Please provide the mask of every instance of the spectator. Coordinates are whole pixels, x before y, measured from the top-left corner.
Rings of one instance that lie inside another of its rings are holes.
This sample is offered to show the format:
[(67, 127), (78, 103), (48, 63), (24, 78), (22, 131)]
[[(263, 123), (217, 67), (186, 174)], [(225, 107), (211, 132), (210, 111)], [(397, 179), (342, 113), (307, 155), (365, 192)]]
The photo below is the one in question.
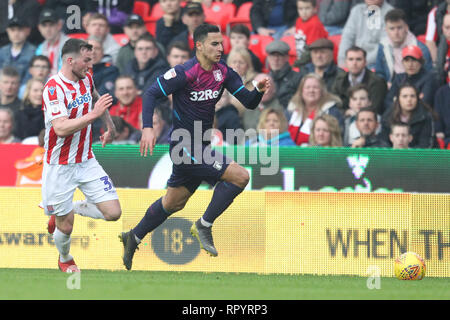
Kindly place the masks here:
[[(360, 133), (356, 125), (356, 117), (358, 113), (361, 109), (373, 107), (372, 103), (369, 97), (369, 91), (367, 87), (363, 84), (359, 84), (350, 88), (348, 95), (350, 97), (349, 106), (345, 113), (344, 141), (343, 143), (348, 146), (352, 144), (356, 139), (360, 137)], [(379, 123), (381, 119), (381, 115), (377, 115), (377, 122)], [(380, 130), (379, 126), (376, 132), (378, 134)]]
[(436, 67), (438, 74), (438, 81), (440, 85), (445, 83), (449, 83), (450, 79), (447, 75), (445, 71), (447, 66), (446, 61), (448, 62), (450, 58), (450, 13), (447, 13), (444, 17), (443, 21), (443, 25), (442, 29), (443, 35), (440, 40), (437, 53), (437, 58)]
[(108, 20), (106, 20), (112, 33), (123, 33), (123, 27), (128, 17), (132, 12), (134, 4), (134, 1), (106, 1), (90, 0), (86, 0), (87, 9), (88, 13), (83, 17), (84, 22), (89, 24), (89, 19), (97, 13), (102, 14)]
[(426, 30), (427, 18), (428, 14), (432, 8), (429, 0), (416, 0), (412, 1), (408, 0), (390, 0), (390, 4), (396, 8), (402, 9), (406, 15), (406, 21), (412, 33), (417, 36), (424, 34)]
[[(133, 127), (122, 118), (117, 116), (110, 116), (115, 126), (116, 130), (116, 135), (111, 144), (137, 144), (141, 137), (141, 132)], [(106, 126), (105, 129), (106, 131)]]
[(187, 26), (183, 23), (181, 17), (182, 9), (181, 4), (181, 0), (159, 0), (161, 8), (164, 13), (162, 17), (157, 21), (156, 26), (156, 40), (160, 43), (166, 48), (169, 44), (173, 38), (174, 38), (182, 32), (187, 30)]
[(41, 130), (45, 128), (44, 117), (42, 110), (42, 96), (44, 85), (44, 83), (36, 79), (30, 79), (27, 83), (25, 91), (23, 103), (19, 110), (15, 114), (15, 120), (16, 126), (13, 134), (22, 140), (28, 137), (34, 136), (38, 136)]
[(320, 20), (324, 25), (326, 29), (330, 36), (335, 35), (341, 34), (346, 21), (349, 16), (353, 1), (351, 0), (321, 0), (320, 2), (318, 15)]
[(34, 0), (9, 0), (8, 11), (8, 20), (14, 17), (18, 17), (22, 21), (26, 21), (27, 26), (31, 28), (30, 34), (27, 40), (34, 45), (38, 44), (43, 40), (36, 26), (38, 25), (39, 14), (41, 10), (41, 7), (38, 1)]
[(13, 135), (14, 123), (14, 115), (11, 109), (4, 107), (0, 106), (0, 144), (19, 143), (21, 142), (21, 140)]
[(153, 115), (153, 127), (156, 139), (156, 144), (169, 144), (170, 142), (170, 137), (171, 131), (169, 126), (166, 122), (163, 116), (161, 109), (157, 106)]
[(281, 38), (286, 30), (294, 25), (297, 18), (296, 0), (254, 0), (250, 12), (250, 18), (253, 31), (264, 36), (271, 36), (276, 40)]
[[(45, 83), (49, 77), (51, 65), (48, 57), (41, 55), (34, 55), (29, 63), (28, 74), (25, 79), (27, 81), (31, 79), (35, 79)], [(18, 96), (22, 100), (24, 95), (26, 86), (26, 81), (25, 84), (21, 85)]]
[(332, 87), (331, 92), (339, 96), (342, 101), (344, 109), (348, 110), (349, 102), (348, 90), (353, 87), (359, 84), (363, 84), (366, 85), (369, 91), (369, 98), (372, 102), (372, 106), (379, 114), (383, 114), (384, 103), (384, 99), (387, 93), (387, 86), (385, 80), (379, 77), (373, 72), (367, 68), (366, 51), (360, 47), (353, 46), (348, 49), (346, 53), (346, 58), (345, 62), (348, 72), (338, 74)]
[(118, 116), (122, 118), (136, 129), (141, 131), (142, 125), (142, 120), (141, 116), (142, 110), (142, 98), (138, 95), (137, 88), (134, 81), (132, 77), (126, 76), (119, 76), (115, 82), (115, 90), (114, 95), (117, 99), (118, 103), (112, 106), (109, 111), (112, 116)]
[(393, 149), (408, 149), (413, 137), (410, 132), (410, 128), (408, 124), (402, 123), (393, 123), (391, 127), (391, 131), (389, 137)]
[(308, 145), (311, 127), (311, 125), (314, 119), (321, 114), (329, 114), (337, 118), (337, 119), (342, 130), (343, 129), (344, 123), (344, 119), (339, 108), (341, 102), (338, 97), (328, 92), (325, 84), (322, 78), (316, 74), (309, 74), (303, 77), (297, 90), (289, 103), (288, 109), (292, 114), (289, 121), (289, 131), (292, 138), (297, 145)]
[(188, 60), (190, 59), (190, 50), (188, 46), (184, 43), (182, 42), (172, 42), (169, 46), (167, 50), (167, 63), (168, 61), (170, 67), (172, 68), (179, 64), (183, 64)]
[(276, 95), (277, 90), (276, 85), (272, 77), (268, 74), (260, 73), (255, 76), (254, 80), (259, 81), (265, 78), (268, 78), (270, 82), (270, 86), (268, 90), (265, 91), (263, 96), (258, 107), (254, 110), (246, 109), (242, 117), (244, 129), (247, 130), (251, 128), (256, 129), (261, 113), (264, 110), (270, 108), (282, 110), (284, 111), (285, 109), (281, 104), (278, 99)]
[[(393, 8), (386, 0), (365, 0), (364, 3), (358, 4), (352, 8), (349, 16), (342, 32), (342, 36), (339, 48), (338, 57), (338, 65), (343, 68), (345, 64), (345, 54), (347, 49), (355, 45), (364, 49), (367, 53), (367, 63), (369, 70), (375, 67), (378, 45), (381, 39), (385, 34), (384, 21), (384, 15)], [(375, 10), (375, 6), (379, 8), (379, 10)]]
[[(241, 78), (244, 85), (247, 89), (251, 90), (253, 87), (252, 81), (255, 79), (256, 73), (254, 69), (252, 64), (250, 55), (247, 49), (242, 47), (237, 47), (232, 50), (229, 54), (227, 60), (227, 64), (238, 73)], [(235, 97), (231, 97), (231, 102), (238, 110), (240, 115), (242, 115), (246, 109)]]
[(26, 40), (30, 32), (30, 28), (26, 26), (25, 22), (20, 20), (20, 18), (14, 17), (8, 21), (8, 26), (6, 29), (10, 43), (0, 48), (0, 69), (6, 66), (14, 67), (19, 73), (21, 82), (23, 82), (26, 76), (27, 68), (34, 53), (36, 47)]
[(324, 38), (315, 41), (309, 46), (311, 57), (311, 63), (306, 64), (301, 70), (301, 77), (309, 73), (314, 73), (318, 75), (323, 79), (326, 84), (328, 90), (331, 91), (334, 82), (337, 76), (341, 74), (345, 74), (345, 71), (338, 67), (334, 62), (333, 49), (334, 51), (334, 45), (332, 41)]
[(288, 53), (290, 48), (286, 42), (280, 40), (276, 40), (266, 45), (267, 58), (269, 73), (276, 85), (277, 89), (276, 94), (278, 99), (285, 109), (297, 89), (301, 79), (301, 74), (293, 70), (289, 63), (289, 58)]
[(252, 51), (248, 49), (250, 42), (250, 31), (246, 25), (242, 24), (235, 24), (230, 30), (230, 34), (229, 34), (231, 49), (238, 47), (243, 47), (247, 49), (251, 57), (253, 67), (256, 72), (262, 72), (262, 64), (260, 60)]
[(143, 34), (147, 33), (147, 30), (143, 20), (139, 15), (135, 14), (131, 14), (128, 18), (125, 24), (124, 29), (124, 34), (128, 37), (129, 41), (126, 45), (122, 46), (119, 50), (116, 62), (116, 66), (118, 67), (120, 74), (124, 74), (126, 66), (134, 57), (134, 50), (136, 42)]
[[(236, 108), (230, 101), (231, 94), (227, 91), (224, 91), (220, 100), (216, 103), (215, 110), (215, 122), (214, 128), (220, 131), (223, 141), (223, 137), (228, 138), (226, 130), (229, 129), (233, 130), (233, 135), (238, 129), (242, 129), (241, 119), (240, 119), (238, 110)], [(238, 136), (233, 136), (234, 141), (226, 141), (226, 143), (231, 144), (238, 144), (242, 141), (239, 141)]]
[(342, 140), (342, 136), (340, 127), (338, 122), (336, 118), (330, 115), (322, 114), (314, 119), (312, 123), (311, 130), (311, 134), (309, 138), (309, 146), (332, 147), (340, 147), (343, 145)]
[(409, 30), (406, 20), (406, 15), (401, 9), (393, 9), (387, 13), (385, 17), (386, 33), (387, 37), (382, 37), (381, 41), (379, 45), (376, 60), (376, 74), (388, 81), (388, 87), (390, 88), (394, 75), (397, 74), (404, 73), (405, 71), (402, 61), (402, 49), (411, 45), (418, 46), (422, 51), (425, 62), (425, 68), (429, 71), (432, 67), (432, 60), (428, 48), (415, 37)]
[(372, 147), (389, 147), (389, 144), (384, 141), (380, 137), (377, 133), (379, 131), (379, 127), (378, 116), (375, 110), (371, 108), (362, 108), (356, 116), (356, 126), (360, 134), (358, 138), (354, 140), (350, 146), (353, 148)]
[(247, 146), (265, 146), (269, 145), (288, 146), (296, 146), (290, 135), (288, 131), (288, 127), (287, 120), (284, 114), (281, 110), (272, 108), (268, 108), (261, 113), (257, 127), (257, 135), (249, 139), (246, 143)]
[(182, 21), (187, 27), (187, 29), (183, 31), (171, 40), (174, 41), (180, 41), (186, 43), (189, 47), (192, 53), (195, 51), (194, 46), (193, 35), (194, 31), (197, 27), (205, 22), (205, 16), (202, 4), (198, 2), (188, 1), (182, 11)]
[(424, 64), (424, 58), (421, 49), (417, 46), (408, 46), (403, 49), (402, 54), (405, 73), (397, 74), (394, 79), (392, 86), (387, 95), (385, 101), (385, 111), (392, 105), (394, 97), (396, 96), (400, 87), (405, 83), (409, 83), (415, 86), (419, 93), (420, 98), (429, 105), (433, 105), (434, 99), (434, 95), (439, 86), (437, 82), (437, 77), (435, 71), (432, 69), (427, 69)]
[(20, 76), (16, 69), (10, 66), (6, 66), (0, 70), (0, 107), (5, 107), (10, 108), (14, 113), (21, 107), (21, 102), (18, 97), (18, 92), (20, 81)]
[(325, 29), (322, 23), (317, 15), (316, 4), (316, 0), (297, 0), (297, 7), (298, 17), (296, 20), (295, 26), (286, 31), (285, 35), (294, 35), (296, 40), (296, 44), (297, 56), (300, 59), (305, 49), (305, 44), (309, 46), (310, 45), (317, 40), (323, 38), (328, 38), (328, 33)]
[[(435, 43), (439, 43), (443, 36), (443, 27), (445, 15), (450, 14), (450, 0), (440, 0), (440, 3), (435, 6), (430, 12), (427, 23), (428, 24), (427, 31), (427, 40), (431, 40), (435, 42)], [(431, 29), (432, 30), (428, 30), (428, 28)]]
[(135, 57), (128, 64), (125, 70), (125, 74), (130, 76), (135, 79), (139, 91), (138, 94), (145, 92), (146, 88), (154, 82), (158, 76), (167, 71), (168, 65), (165, 59), (160, 57), (156, 41), (150, 34), (144, 34), (137, 40), (135, 48)]
[(100, 95), (107, 93), (114, 97), (114, 83), (116, 79), (119, 75), (119, 71), (117, 67), (111, 65), (110, 61), (110, 57), (103, 54), (103, 48), (100, 41), (95, 38), (89, 38), (88, 42), (92, 47), (92, 62), (93, 78), (95, 87)]
[(421, 101), (417, 90), (412, 84), (404, 84), (399, 90), (394, 103), (392, 107), (385, 112), (382, 117), (382, 129), (380, 135), (383, 140), (389, 143), (389, 135), (392, 123), (399, 122), (407, 123), (410, 126), (413, 139), (410, 145), (413, 148), (431, 148), (433, 145), (433, 119), (431, 111), (428, 106)]
[(40, 14), (38, 27), (41, 34), (44, 40), (38, 47), (35, 52), (35, 55), (43, 55), (48, 57), (51, 65), (50, 76), (55, 75), (62, 66), (61, 51), (64, 44), (69, 38), (64, 34), (61, 31), (63, 23), (52, 9), (44, 9)]
[(113, 65), (115, 64), (117, 59), (118, 53), (121, 47), (115, 40), (110, 32), (109, 23), (107, 18), (102, 14), (98, 13), (89, 14), (86, 24), (86, 31), (90, 37), (95, 37), (102, 43), (104, 54), (111, 56)]
[[(450, 97), (450, 84), (445, 84), (437, 90), (435, 97), (434, 103), (434, 109), (438, 115), (438, 119), (435, 123), (436, 133), (436, 138), (444, 140), (445, 145), (447, 145), (450, 143), (450, 103), (449, 105)], [(447, 69), (448, 76), (450, 77), (450, 66), (448, 66)]]

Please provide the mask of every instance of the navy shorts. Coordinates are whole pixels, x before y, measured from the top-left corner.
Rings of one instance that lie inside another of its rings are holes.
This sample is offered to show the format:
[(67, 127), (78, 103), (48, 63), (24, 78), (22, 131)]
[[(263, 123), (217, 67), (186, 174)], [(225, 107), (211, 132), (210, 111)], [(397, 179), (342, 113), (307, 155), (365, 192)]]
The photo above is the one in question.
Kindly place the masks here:
[[(174, 187), (184, 186), (192, 193), (194, 193), (200, 184), (204, 181), (213, 186), (220, 180), (226, 169), (232, 160), (221, 153), (212, 149), (208, 146), (203, 146), (203, 152), (207, 147), (214, 161), (211, 161), (206, 159), (198, 160), (193, 157), (186, 151), (183, 156), (187, 157), (186, 162), (179, 164), (173, 164), (172, 173), (166, 184), (170, 187)], [(191, 163), (185, 163), (189, 161)]]

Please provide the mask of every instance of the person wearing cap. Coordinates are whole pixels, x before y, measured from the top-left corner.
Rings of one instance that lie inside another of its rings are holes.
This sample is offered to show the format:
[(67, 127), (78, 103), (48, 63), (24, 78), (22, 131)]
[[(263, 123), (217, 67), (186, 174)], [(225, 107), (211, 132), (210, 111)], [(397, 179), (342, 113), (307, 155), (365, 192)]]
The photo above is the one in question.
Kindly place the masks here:
[(328, 90), (331, 91), (332, 86), (334, 83), (337, 76), (346, 73), (334, 63), (334, 45), (332, 41), (326, 38), (322, 38), (313, 42), (309, 47), (311, 58), (311, 62), (302, 67), (300, 73), (302, 77), (309, 73), (315, 73), (321, 77), (324, 81), (326, 85)]
[(28, 37), (29, 42), (36, 46), (43, 40), (37, 28), (39, 16), (41, 10), (41, 6), (39, 1), (33, 0), (9, 0), (7, 1), (0, 1), (8, 3), (6, 9), (7, 15), (5, 16), (7, 21), (13, 17), (17, 17), (26, 22), (31, 29), (30, 35)]
[(378, 76), (374, 72), (367, 68), (367, 54), (365, 50), (357, 46), (353, 46), (348, 49), (346, 53), (346, 72), (338, 74), (331, 89), (331, 92), (339, 96), (343, 103), (343, 107), (346, 111), (349, 106), (349, 89), (354, 87), (359, 84), (363, 84), (368, 88), (370, 101), (372, 102), (372, 107), (381, 115), (384, 109), (384, 102), (387, 92), (387, 85), (385, 80)]
[(434, 69), (427, 69), (424, 64), (424, 58), (423, 53), (418, 46), (410, 45), (402, 49), (402, 61), (405, 71), (404, 73), (396, 74), (391, 86), (385, 99), (385, 111), (391, 106), (398, 91), (401, 86), (406, 83), (409, 83), (415, 86), (419, 93), (420, 98), (426, 103), (433, 107), (434, 99), (434, 95), (439, 86), (436, 73)]
[(0, 69), (7, 65), (15, 68), (19, 72), (21, 84), (23, 82), (26, 76), (29, 63), (33, 56), (36, 49), (36, 47), (26, 40), (30, 33), (30, 29), (22, 19), (17, 17), (14, 17), (8, 21), (7, 33), (10, 43), (0, 48)]
[(40, 12), (38, 28), (44, 40), (37, 48), (34, 55), (44, 55), (49, 58), (51, 65), (50, 76), (55, 75), (62, 66), (61, 51), (64, 44), (70, 38), (62, 32), (63, 23), (53, 9), (45, 9)]
[(116, 62), (116, 66), (118, 67), (120, 74), (124, 74), (126, 66), (134, 57), (134, 50), (136, 42), (143, 34), (147, 33), (147, 30), (143, 20), (139, 15), (135, 14), (131, 14), (128, 18), (123, 28), (125, 34), (129, 40), (127, 44), (121, 47), (118, 53)]
[(89, 19), (86, 23), (86, 32), (88, 33), (89, 37), (93, 36), (97, 38), (102, 44), (105, 55), (111, 56), (113, 65), (116, 63), (118, 53), (121, 47), (111, 34), (108, 20), (106, 16), (102, 14), (98, 13), (94, 13), (89, 15)]
[(284, 108), (286, 108), (290, 100), (296, 91), (301, 79), (300, 73), (294, 71), (289, 63), (289, 55), (288, 55), (290, 48), (286, 42), (279, 40), (274, 40), (266, 46), (267, 59), (270, 76), (273, 78), (277, 89), (276, 96)]
[(420, 42), (409, 29), (406, 19), (406, 15), (404, 11), (400, 9), (393, 9), (386, 14), (385, 21), (386, 36), (381, 39), (378, 49), (375, 68), (377, 74), (388, 82), (388, 87), (390, 87), (395, 74), (404, 73), (405, 71), (402, 61), (402, 49), (410, 45), (418, 46), (422, 51), (426, 69), (432, 69), (432, 62), (431, 55), (426, 45)]
[[(450, 145), (450, 108), (449, 104), (450, 98), (450, 84), (447, 83), (440, 87), (437, 91), (435, 95), (434, 104), (434, 110), (437, 114), (438, 118), (435, 123), (436, 138), (444, 140), (445, 146)], [(446, 73), (450, 79), (450, 59), (448, 59), (447, 62)]]
[(201, 2), (188, 1), (182, 11), (182, 21), (188, 28), (177, 35), (179, 36), (174, 37), (171, 42), (180, 41), (187, 43), (191, 51), (191, 55), (194, 51), (194, 45), (193, 36), (195, 29), (199, 26), (204, 23), (205, 19), (204, 11)]
[(182, 13), (181, 0), (159, 0), (161, 8), (164, 13), (162, 17), (157, 21), (156, 26), (156, 40), (160, 43), (167, 48), (172, 39), (182, 32), (187, 30), (187, 26), (182, 22), (181, 15)]

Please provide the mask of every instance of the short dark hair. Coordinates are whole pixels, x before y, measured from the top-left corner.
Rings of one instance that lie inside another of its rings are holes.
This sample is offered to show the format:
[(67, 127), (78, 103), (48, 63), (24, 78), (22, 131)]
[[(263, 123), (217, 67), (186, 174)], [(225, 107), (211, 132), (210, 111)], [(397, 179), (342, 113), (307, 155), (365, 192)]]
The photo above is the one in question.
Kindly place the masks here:
[(298, 0), (295, 2), (304, 2), (311, 3), (314, 8), (316, 5), (316, 0)]
[(346, 50), (346, 57), (349, 51), (350, 52), (356, 52), (358, 51), (363, 52), (364, 57), (366, 60), (367, 54), (366, 50), (360, 47), (354, 45), (352, 46)]
[(405, 12), (401, 9), (395, 8), (386, 13), (385, 18), (385, 22), (397, 22), (402, 20), (403, 21), (406, 23), (407, 21)]
[(370, 99), (370, 93), (368, 87), (364, 83), (360, 83), (350, 87), (349, 88), (347, 92), (347, 96), (350, 98), (358, 91), (362, 90), (366, 91), (369, 97), (369, 101)]
[(377, 113), (373, 108), (369, 107), (363, 107), (365, 108), (361, 108), (358, 112), (356, 116), (356, 120), (360, 119), (359, 118), (359, 114), (363, 112), (369, 112), (373, 113), (375, 120), (375, 121), (379, 121), (378, 120), (377, 116), (378, 117)]
[(169, 56), (173, 48), (176, 48), (182, 51), (190, 53), (189, 54), (190, 57), (191, 51), (187, 43), (182, 41), (175, 41), (171, 43), (170, 44), (167, 49), (167, 56)]
[(156, 38), (155, 40), (154, 36), (149, 33), (144, 33), (137, 39), (136, 43), (143, 40), (143, 41), (152, 42), (155, 47), (157, 47)]
[(94, 13), (90, 16), (88, 20), (88, 25), (91, 21), (95, 20), (99, 20), (100, 19), (105, 21), (108, 25), (109, 27), (109, 22), (107, 17), (104, 15), (100, 13), (96, 12)]
[(62, 57), (67, 54), (74, 54), (78, 55), (81, 51), (83, 49), (87, 49), (85, 50), (91, 51), (93, 47), (85, 41), (81, 39), (72, 38), (70, 39), (69, 39), (65, 42), (61, 51), (61, 55)]
[(394, 127), (404, 127), (408, 129), (408, 134), (411, 134), (410, 128), (409, 124), (402, 122), (395, 121), (391, 124), (390, 133), (391, 135), (393, 132)]
[(208, 33), (220, 33), (220, 29), (218, 26), (205, 23), (203, 23), (195, 29), (193, 37), (194, 43), (195, 45), (199, 40), (199, 42), (203, 42), (206, 37), (207, 37)]
[(34, 55), (30, 61), (29, 66), (30, 67), (32, 67), (33, 66), (35, 61), (42, 61), (46, 62), (49, 68), (51, 68), (51, 64), (49, 58), (47, 56), (41, 55)]
[(17, 69), (11, 66), (6, 66), (1, 69), (0, 70), (0, 78), (4, 76), (12, 77), (15, 78), (19, 78), (20, 80), (20, 75)]
[(233, 33), (241, 34), (245, 35), (249, 40), (251, 34), (249, 29), (246, 25), (242, 24), (235, 24), (230, 30), (230, 36), (232, 32)]
[(131, 81), (136, 88), (137, 88), (136, 82), (135, 82), (134, 78), (129, 75), (120, 75), (115, 79), (115, 83), (118, 83), (116, 82), (123, 79), (127, 79), (131, 80)]

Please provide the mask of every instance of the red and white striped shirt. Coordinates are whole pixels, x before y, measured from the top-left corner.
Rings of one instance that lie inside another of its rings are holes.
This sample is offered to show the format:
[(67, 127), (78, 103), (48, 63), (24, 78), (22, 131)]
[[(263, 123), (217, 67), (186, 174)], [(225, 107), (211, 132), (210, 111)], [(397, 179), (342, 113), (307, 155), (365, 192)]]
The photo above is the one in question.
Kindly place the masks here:
[(92, 76), (89, 72), (84, 79), (74, 82), (64, 77), (60, 71), (59, 73), (48, 80), (44, 88), (42, 105), (45, 121), (45, 161), (49, 164), (61, 164), (80, 163), (94, 157), (91, 147), (92, 143), (92, 135), (91, 124), (81, 130), (63, 138), (57, 136), (51, 123), (55, 119), (66, 116), (70, 119), (79, 118), (92, 110), (92, 95), (94, 88)]

